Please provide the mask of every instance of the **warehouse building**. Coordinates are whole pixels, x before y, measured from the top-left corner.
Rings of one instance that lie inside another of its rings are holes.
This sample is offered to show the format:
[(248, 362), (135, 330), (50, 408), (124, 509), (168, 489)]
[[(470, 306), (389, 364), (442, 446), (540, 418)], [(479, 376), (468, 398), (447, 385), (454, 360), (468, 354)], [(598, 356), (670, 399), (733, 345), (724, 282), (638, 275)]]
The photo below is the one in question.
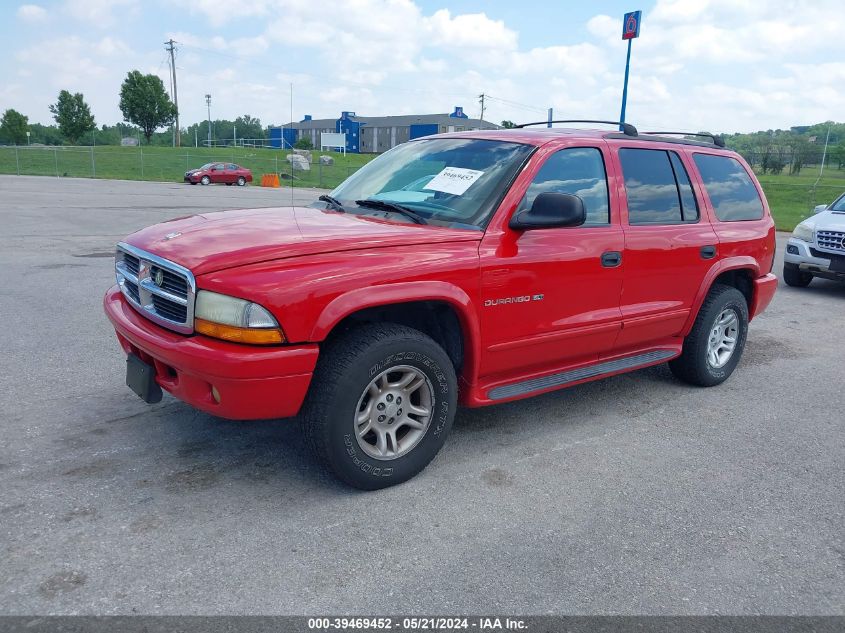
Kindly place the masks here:
[(320, 148), (320, 133), (346, 133), (346, 151), (354, 153), (381, 153), (409, 140), (433, 134), (459, 131), (485, 129), (499, 129), (498, 125), (478, 119), (471, 119), (463, 112), (463, 108), (458, 106), (452, 113), (374, 117), (358, 117), (355, 112), (343, 111), (339, 119), (314, 119), (307, 114), (302, 121), (275, 128), (270, 128), (270, 146), (280, 148), (290, 148), (298, 139), (307, 138), (315, 148)]

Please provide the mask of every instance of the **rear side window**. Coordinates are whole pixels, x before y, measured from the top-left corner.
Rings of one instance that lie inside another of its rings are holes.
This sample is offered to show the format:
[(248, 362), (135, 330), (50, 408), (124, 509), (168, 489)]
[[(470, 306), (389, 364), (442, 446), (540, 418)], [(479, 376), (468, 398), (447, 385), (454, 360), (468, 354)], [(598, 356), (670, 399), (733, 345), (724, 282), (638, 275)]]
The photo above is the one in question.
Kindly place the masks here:
[(557, 152), (548, 157), (529, 186), (518, 208), (521, 210), (530, 208), (538, 194), (548, 192), (566, 193), (580, 196), (584, 203), (586, 212), (586, 225), (609, 225), (609, 209), (607, 179), (603, 160), (600, 150), (596, 148), (569, 148)]
[(731, 157), (695, 153), (694, 160), (719, 221), (737, 221), (762, 219), (764, 213), (763, 204), (758, 192), (747, 172), (738, 161)]
[(698, 218), (698, 206), (686, 171), (677, 154), (663, 150), (639, 149), (620, 149), (619, 155), (623, 173), (628, 203), (629, 225), (678, 224), (684, 222), (696, 222)]
[(684, 222), (697, 222), (699, 218), (699, 209), (688, 174), (679, 156), (674, 152), (669, 152), (679, 191), (681, 202), (683, 218)]

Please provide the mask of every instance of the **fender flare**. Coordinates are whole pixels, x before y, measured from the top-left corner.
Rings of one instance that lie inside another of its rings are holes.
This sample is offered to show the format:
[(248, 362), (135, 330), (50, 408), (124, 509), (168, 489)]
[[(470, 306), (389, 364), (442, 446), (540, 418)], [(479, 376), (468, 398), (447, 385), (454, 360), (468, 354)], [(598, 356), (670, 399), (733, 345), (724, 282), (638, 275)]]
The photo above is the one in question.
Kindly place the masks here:
[(458, 318), (464, 341), (464, 366), (463, 379), (472, 385), (478, 373), (479, 353), (481, 341), (479, 320), (472, 300), (464, 290), (453, 284), (441, 281), (415, 281), (380, 285), (352, 290), (335, 297), (323, 310), (312, 329), (308, 340), (312, 342), (322, 342), (337, 324), (350, 315), (361, 310), (374, 307), (418, 301), (437, 301), (445, 303), (454, 308)]
[(691, 331), (697, 317), (700, 309), (715, 280), (721, 274), (733, 270), (750, 270), (753, 278), (757, 278), (760, 274), (759, 262), (750, 256), (733, 256), (721, 260), (709, 269), (702, 282), (693, 302), (687, 321), (682, 331), (682, 336), (686, 337)]

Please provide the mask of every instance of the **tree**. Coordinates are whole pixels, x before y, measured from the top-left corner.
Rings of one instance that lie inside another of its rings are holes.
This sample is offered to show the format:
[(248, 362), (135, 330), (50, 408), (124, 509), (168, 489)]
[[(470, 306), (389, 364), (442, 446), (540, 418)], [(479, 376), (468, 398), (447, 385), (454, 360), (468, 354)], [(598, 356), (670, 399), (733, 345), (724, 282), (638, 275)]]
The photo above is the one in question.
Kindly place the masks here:
[(297, 140), (294, 144), (294, 149), (310, 150), (314, 149), (313, 145), (310, 139), (306, 137), (302, 137)]
[(7, 109), (0, 119), (0, 140), (18, 145), (26, 143), (27, 133), (29, 128), (28, 119), (26, 116), (13, 109)]
[(792, 161), (790, 165), (790, 175), (799, 175), (802, 168), (809, 158), (811, 151), (811, 145), (805, 137), (795, 136), (789, 140), (789, 146), (792, 151)]
[(509, 120), (503, 120), (501, 123), (501, 127), (507, 129), (512, 129), (516, 127), (515, 123)]
[(830, 160), (837, 162), (838, 169), (842, 169), (845, 164), (845, 141), (843, 141), (829, 149), (830, 156)]
[(236, 126), (238, 138), (245, 139), (261, 139), (264, 137), (263, 128), (260, 119), (253, 117), (247, 114), (237, 118), (234, 122), (235, 127)]
[(149, 145), (151, 136), (158, 128), (167, 126), (175, 120), (177, 110), (165, 90), (161, 78), (152, 74), (144, 75), (137, 70), (129, 72), (121, 87), (119, 106), (125, 121), (137, 125), (141, 130)]
[(57, 102), (48, 107), (52, 113), (62, 135), (72, 144), (76, 143), (84, 134), (95, 129), (95, 121), (88, 105), (80, 92), (72, 95), (66, 90), (62, 90), (59, 94)]

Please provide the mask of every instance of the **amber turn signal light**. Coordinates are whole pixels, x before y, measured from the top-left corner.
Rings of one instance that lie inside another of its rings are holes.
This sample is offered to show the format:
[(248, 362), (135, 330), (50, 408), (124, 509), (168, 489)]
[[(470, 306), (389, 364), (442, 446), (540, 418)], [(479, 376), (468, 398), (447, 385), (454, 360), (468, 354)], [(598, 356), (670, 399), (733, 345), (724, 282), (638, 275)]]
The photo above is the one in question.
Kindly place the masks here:
[(258, 345), (270, 345), (284, 343), (285, 339), (282, 331), (278, 328), (244, 328), (216, 323), (197, 318), (194, 323), (195, 332), (211, 337), (233, 342)]

